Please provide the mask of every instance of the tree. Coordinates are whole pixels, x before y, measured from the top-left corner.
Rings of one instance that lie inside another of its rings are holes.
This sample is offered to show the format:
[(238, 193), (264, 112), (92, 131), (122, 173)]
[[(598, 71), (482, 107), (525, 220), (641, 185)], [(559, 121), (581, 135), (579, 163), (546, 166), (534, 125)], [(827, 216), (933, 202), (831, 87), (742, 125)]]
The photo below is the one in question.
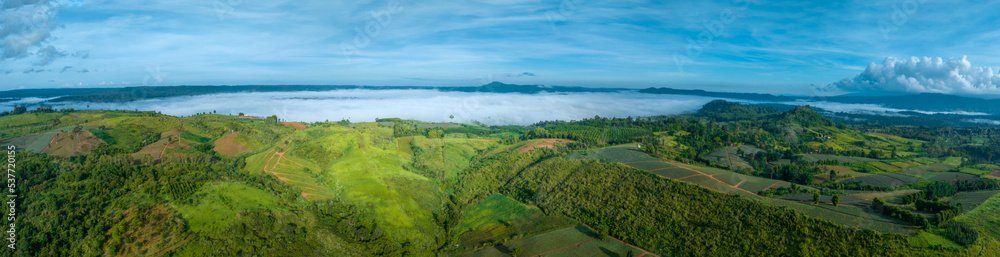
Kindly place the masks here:
[(820, 194), (818, 193), (814, 193), (813, 196), (813, 200), (814, 204), (819, 204), (820, 200)]
[(837, 176), (835, 170), (833, 170), (831, 169), (829, 174), (830, 180), (830, 181), (834, 181), (835, 180)]
[(834, 206), (838, 206), (840, 200), (839, 195), (835, 195), (834, 197), (833, 195), (832, 202)]
[(510, 255), (516, 257), (522, 254), (522, 249), (518, 248), (514, 247), (516, 248), (512, 248), (510, 252)]

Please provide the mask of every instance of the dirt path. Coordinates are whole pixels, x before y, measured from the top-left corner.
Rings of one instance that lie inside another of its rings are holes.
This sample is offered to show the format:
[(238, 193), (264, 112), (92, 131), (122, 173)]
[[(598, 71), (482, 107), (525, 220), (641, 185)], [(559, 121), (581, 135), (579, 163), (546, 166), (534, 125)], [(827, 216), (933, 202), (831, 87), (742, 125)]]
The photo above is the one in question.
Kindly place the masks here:
[(765, 191), (771, 188), (772, 187), (776, 186), (778, 184), (782, 182), (776, 182), (774, 183), (773, 183), (762, 190), (763, 191)]
[[(278, 165), (281, 165), (291, 167), (296, 167), (290, 164), (282, 163), (282, 161), (292, 162), (300, 167), (308, 167), (283, 156), (288, 151), (282, 151), (287, 145), (287, 143), (278, 146), (275, 150), (268, 152), (268, 157), (264, 164), (263, 169), (266, 173), (276, 176), (281, 181), (292, 185), (300, 190), (300, 195), (304, 198), (308, 200), (311, 198), (320, 197), (332, 198), (332, 196), (328, 195), (320, 189), (321, 187), (315, 184), (296, 180), (292, 180), (288, 178), (297, 178), (301, 179), (312, 180), (313, 178), (303, 175), (277, 172)], [(305, 190), (314, 191), (311, 193), (306, 193)]]

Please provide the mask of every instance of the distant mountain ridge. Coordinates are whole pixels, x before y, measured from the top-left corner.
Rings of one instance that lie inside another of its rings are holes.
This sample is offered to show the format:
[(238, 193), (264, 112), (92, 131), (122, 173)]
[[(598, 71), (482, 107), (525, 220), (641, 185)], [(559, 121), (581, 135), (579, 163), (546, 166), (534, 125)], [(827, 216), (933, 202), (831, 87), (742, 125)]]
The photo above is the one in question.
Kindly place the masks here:
[(776, 96), (771, 94), (753, 93), (714, 92), (697, 89), (693, 90), (680, 89), (666, 88), (667, 87), (655, 88), (651, 87), (637, 91), (642, 93), (657, 94), (689, 95), (712, 97), (717, 97), (748, 100), (776, 102), (793, 101), (798, 98), (783, 96)]

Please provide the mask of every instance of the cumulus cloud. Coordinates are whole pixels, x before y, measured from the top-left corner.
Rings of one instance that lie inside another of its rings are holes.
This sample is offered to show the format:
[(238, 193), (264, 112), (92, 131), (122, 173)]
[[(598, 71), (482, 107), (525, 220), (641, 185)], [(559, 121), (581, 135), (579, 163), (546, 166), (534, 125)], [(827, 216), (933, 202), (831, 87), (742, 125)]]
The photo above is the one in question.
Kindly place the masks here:
[(960, 59), (951, 58), (946, 61), (939, 57), (934, 58), (926, 57), (921, 58), (897, 59), (893, 57), (888, 57), (880, 64), (872, 63), (860, 74), (852, 79), (845, 79), (831, 84), (835, 88), (846, 91), (881, 91), (923, 93), (963, 94), (1000, 94), (1000, 75), (989, 67), (973, 66), (964, 55)]
[(45, 66), (51, 63), (55, 60), (59, 58), (69, 55), (64, 51), (60, 51), (53, 46), (49, 45), (38, 50), (36, 53), (37, 58), (38, 58), (34, 64), (40, 66)]
[[(60, 5), (57, 1), (39, 0), (12, 0), (2, 2), (2, 9), (0, 9), (0, 21), (3, 25), (0, 29), (0, 61), (24, 58), (32, 54), (30, 48), (39, 46), (50, 37), (52, 31), (58, 27), (53, 18), (59, 10)], [(48, 55), (40, 55), (40, 60), (35, 63), (45, 65), (51, 62), (51, 58), (62, 57), (58, 55), (51, 55), (49, 51), (44, 53)]]
[[(236, 114), (241, 112), (256, 116), (276, 115), (283, 119), (293, 121), (316, 121), (348, 119), (357, 122), (372, 121), (376, 118), (394, 117), (433, 122), (437, 121), (470, 122), (474, 120), (489, 124), (506, 125), (527, 125), (546, 120), (578, 120), (595, 116), (614, 117), (667, 115), (696, 110), (713, 98), (690, 96), (669, 96), (626, 92), (622, 93), (516, 94), (441, 92), (434, 90), (340, 90), (324, 92), (286, 92), (222, 94), (145, 100), (126, 103), (70, 103), (56, 108), (96, 109), (155, 110), (165, 114), (184, 116), (204, 112), (216, 111), (223, 114)], [(14, 108), (10, 103), (0, 103), (6, 108)]]

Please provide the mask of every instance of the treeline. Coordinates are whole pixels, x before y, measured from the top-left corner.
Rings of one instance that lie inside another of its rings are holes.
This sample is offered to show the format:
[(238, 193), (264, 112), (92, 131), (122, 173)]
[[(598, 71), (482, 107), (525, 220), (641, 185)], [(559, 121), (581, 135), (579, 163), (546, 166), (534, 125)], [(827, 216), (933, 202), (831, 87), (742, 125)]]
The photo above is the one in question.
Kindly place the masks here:
[(550, 158), (522, 171), (505, 186), (503, 193), (521, 201), (536, 204), (547, 212), (559, 212), (642, 248), (670, 256), (711, 256), (738, 253), (751, 256), (766, 255), (789, 255), (798, 256), (836, 252), (849, 252), (861, 255), (893, 255), (897, 249), (885, 245), (906, 246), (905, 238), (892, 235), (882, 235), (869, 231), (843, 227), (742, 197), (714, 192), (694, 185), (669, 180), (619, 164), (611, 164), (592, 161), (569, 161), (558, 158)]
[(747, 256), (772, 255), (804, 256), (838, 252), (876, 256), (910, 256), (920, 254), (920, 250), (910, 248), (904, 236), (880, 234), (872, 231), (844, 227), (825, 221), (804, 216), (793, 211), (770, 206), (762, 202), (716, 192), (694, 185), (669, 180), (619, 164), (612, 164), (595, 161), (567, 161), (550, 152), (520, 155), (514, 152), (504, 152), (480, 159), (458, 179), (462, 189), (453, 201), (460, 204), (498, 192), (525, 203), (536, 205), (547, 213), (561, 213), (629, 243), (665, 256), (706, 256), (738, 254)]
[(874, 198), (872, 201), (872, 208), (883, 214), (902, 221), (907, 222), (919, 227), (924, 228), (928, 227), (930, 224), (928, 220), (922, 215), (914, 213), (897, 206), (887, 204), (882, 200), (878, 198)]

